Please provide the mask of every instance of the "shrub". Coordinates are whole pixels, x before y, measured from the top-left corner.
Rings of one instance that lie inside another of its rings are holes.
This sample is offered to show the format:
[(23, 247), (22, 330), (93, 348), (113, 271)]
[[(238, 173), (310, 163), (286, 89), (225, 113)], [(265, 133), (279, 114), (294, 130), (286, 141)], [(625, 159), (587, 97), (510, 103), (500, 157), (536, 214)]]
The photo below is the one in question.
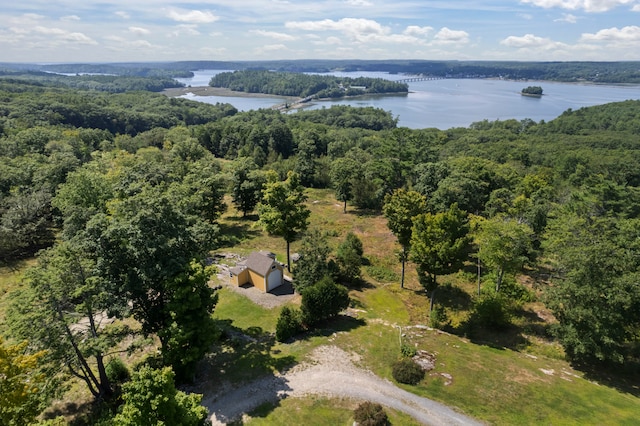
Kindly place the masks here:
[(411, 358), (416, 355), (417, 351), (416, 348), (407, 344), (403, 343), (400, 349), (402, 357), (407, 358)]
[(345, 241), (339, 246), (336, 255), (337, 263), (339, 267), (340, 277), (350, 283), (357, 283), (361, 277), (361, 271), (363, 248), (361, 240), (353, 233), (349, 232), (346, 237)]
[(402, 358), (394, 363), (392, 367), (392, 375), (394, 379), (400, 383), (415, 385), (423, 379), (425, 374), (422, 368), (410, 358)]
[(302, 303), (301, 307), (303, 323), (310, 326), (327, 319), (335, 316), (341, 311), (349, 306), (349, 299), (348, 290), (343, 286), (335, 284), (329, 277), (325, 277), (315, 285), (305, 288), (302, 292)]
[(360, 404), (354, 411), (354, 421), (360, 426), (384, 426), (388, 425), (388, 418), (386, 412), (380, 404), (366, 401)]
[(471, 323), (499, 330), (508, 327), (511, 323), (511, 314), (508, 300), (499, 294), (492, 293), (483, 295), (476, 300), (470, 318)]
[(115, 384), (122, 384), (130, 379), (130, 373), (128, 368), (120, 358), (114, 358), (106, 365), (105, 370), (107, 377), (110, 383)]
[(429, 320), (430, 326), (437, 329), (440, 329), (450, 324), (449, 323), (446, 311), (444, 307), (440, 305), (436, 305), (430, 315)]
[(277, 321), (276, 328), (276, 340), (280, 342), (285, 342), (299, 333), (303, 330), (300, 311), (296, 309), (285, 306), (282, 309)]

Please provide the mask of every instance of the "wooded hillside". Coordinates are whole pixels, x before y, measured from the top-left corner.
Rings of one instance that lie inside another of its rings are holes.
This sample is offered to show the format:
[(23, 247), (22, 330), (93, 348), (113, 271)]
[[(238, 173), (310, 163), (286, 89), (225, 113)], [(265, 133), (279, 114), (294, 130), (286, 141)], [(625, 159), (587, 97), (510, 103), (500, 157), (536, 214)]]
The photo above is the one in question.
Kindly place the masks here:
[[(229, 105), (209, 105), (147, 92), (108, 93), (0, 78), (0, 262), (6, 266), (36, 255), (36, 264), (27, 274), (26, 288), (13, 292), (0, 333), (13, 344), (26, 339), (29, 351), (48, 368), (65, 369), (85, 382), (96, 397), (108, 399), (119, 392), (118, 381), (107, 375), (105, 350), (129, 333), (129, 324), (103, 328), (91, 326), (87, 335), (70, 326), (77, 314), (91, 319), (96, 311), (115, 319), (135, 318), (142, 335), (156, 337), (161, 345), (156, 365), (171, 366), (178, 379), (187, 381), (219, 332), (209, 320), (218, 298), (209, 286), (205, 259), (212, 252), (235, 239), (219, 221), (229, 201), (251, 221), (265, 189), (276, 189), (286, 179), (307, 188), (331, 190), (349, 212), (397, 221), (408, 215), (408, 226), (389, 227), (404, 247), (400, 259), (413, 269), (432, 301), (434, 326), (467, 336), (485, 329), (500, 334), (526, 302), (543, 303), (555, 316), (542, 334), (562, 345), (566, 358), (578, 365), (634, 370), (640, 357), (640, 100), (567, 111), (550, 122), (507, 120), (477, 122), (466, 128), (412, 130), (398, 127), (390, 113), (370, 108), (336, 107), (287, 115), (269, 109), (240, 113)], [(478, 278), (478, 294), (469, 295), (468, 318), (455, 325), (446, 319), (459, 314), (446, 297), (454, 291), (442, 284), (441, 275), (455, 274), (460, 268), (475, 271), (475, 264), (482, 265), (482, 276), (464, 275), (473, 287)], [(399, 262), (390, 249), (387, 258), (371, 266), (370, 285), (377, 286), (387, 265)], [(334, 263), (334, 276), (347, 284), (345, 271), (353, 257), (345, 247)], [(403, 213), (401, 208), (413, 200), (419, 214)], [(305, 96), (308, 84), (303, 84), (291, 94)], [(523, 286), (523, 275), (535, 282), (535, 286)], [(46, 405), (51, 394), (34, 396)], [(350, 271), (352, 282), (359, 281), (359, 271)], [(68, 342), (50, 337), (68, 335)], [(143, 380), (145, 374), (143, 369), (134, 380)], [(267, 76), (264, 71), (243, 76)]]

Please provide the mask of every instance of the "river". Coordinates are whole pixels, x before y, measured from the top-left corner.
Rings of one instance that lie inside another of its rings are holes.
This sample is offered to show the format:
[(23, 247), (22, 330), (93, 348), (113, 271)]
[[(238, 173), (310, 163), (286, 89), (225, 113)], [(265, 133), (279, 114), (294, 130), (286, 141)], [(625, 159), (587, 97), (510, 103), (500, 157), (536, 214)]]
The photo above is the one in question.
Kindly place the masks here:
[[(537, 122), (552, 120), (566, 110), (632, 99), (640, 99), (640, 85), (607, 85), (559, 83), (542, 81), (512, 81), (493, 79), (443, 79), (409, 83), (410, 93), (402, 95), (368, 96), (330, 101), (318, 101), (306, 108), (313, 109), (329, 107), (333, 105), (370, 106), (389, 111), (398, 119), (398, 126), (413, 128), (437, 128), (442, 130), (454, 127), (467, 127), (474, 122), (485, 120), (531, 119)], [(224, 102), (232, 104), (241, 111), (270, 107), (284, 102), (282, 98), (259, 98), (187, 95), (189, 99), (210, 103)], [(225, 70), (201, 70), (194, 72), (194, 77), (189, 79), (177, 79), (187, 85), (196, 86), (207, 86), (212, 76)], [(330, 75), (353, 77), (364, 76), (399, 80), (408, 76), (398, 74), (391, 75), (383, 72), (360, 72), (346, 73), (335, 72)], [(520, 96), (520, 91), (527, 86), (541, 86), (545, 94), (540, 98)]]

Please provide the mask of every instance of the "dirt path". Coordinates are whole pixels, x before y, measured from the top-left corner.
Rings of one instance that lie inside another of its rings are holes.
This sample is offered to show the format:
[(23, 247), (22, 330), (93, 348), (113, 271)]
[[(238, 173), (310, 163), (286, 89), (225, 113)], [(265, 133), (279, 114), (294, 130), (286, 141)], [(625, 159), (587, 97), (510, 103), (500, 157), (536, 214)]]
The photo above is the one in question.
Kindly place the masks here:
[(407, 414), (424, 424), (431, 425), (481, 425), (478, 421), (463, 415), (440, 403), (414, 395), (397, 387), (392, 383), (353, 365), (357, 358), (335, 346), (322, 346), (313, 351), (311, 362), (301, 364), (281, 375), (269, 376), (215, 396), (205, 396), (202, 403), (210, 410), (212, 425), (222, 425), (239, 418), (244, 414), (266, 402), (274, 402), (287, 397), (302, 397), (312, 394), (376, 402)]

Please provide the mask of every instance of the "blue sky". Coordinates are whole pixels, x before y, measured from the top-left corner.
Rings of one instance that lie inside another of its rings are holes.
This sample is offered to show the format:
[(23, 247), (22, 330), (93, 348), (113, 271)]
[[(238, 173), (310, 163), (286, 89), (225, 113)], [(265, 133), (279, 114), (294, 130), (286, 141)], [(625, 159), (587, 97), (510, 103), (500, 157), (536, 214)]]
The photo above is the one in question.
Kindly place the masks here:
[(99, 62), (209, 60), (322, 59), (532, 60), (547, 61), (588, 60), (640, 60), (640, 0), (522, 0), (518, 1), (318, 0), (223, 0), (200, 1), (130, 0), (16, 0), (0, 4), (0, 62)]

